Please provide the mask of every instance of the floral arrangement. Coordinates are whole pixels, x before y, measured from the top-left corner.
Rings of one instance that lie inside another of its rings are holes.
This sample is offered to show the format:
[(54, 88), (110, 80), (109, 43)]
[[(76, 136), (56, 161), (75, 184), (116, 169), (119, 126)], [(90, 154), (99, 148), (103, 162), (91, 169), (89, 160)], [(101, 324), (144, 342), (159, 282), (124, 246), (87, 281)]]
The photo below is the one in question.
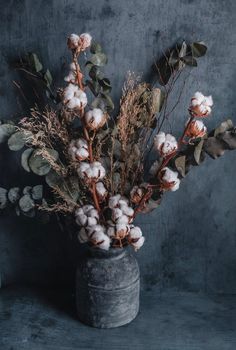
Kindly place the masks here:
[[(185, 67), (193, 67), (197, 65), (197, 59), (205, 54), (207, 49), (203, 41), (189, 44), (184, 41), (181, 45), (177, 45), (155, 63), (156, 85), (142, 82), (130, 72), (123, 89), (118, 115), (115, 119), (111, 114), (114, 107), (110, 94), (111, 84), (102, 71), (102, 67), (107, 63), (107, 59), (100, 45), (94, 41), (88, 32), (80, 35), (73, 34), (68, 37), (67, 45), (73, 57), (68, 74), (65, 78), (66, 86), (54, 93), (52, 89), (52, 77), (49, 71), (44, 69), (36, 54), (28, 54), (18, 68), (43, 87), (52, 103), (31, 109), (30, 115), (17, 122), (3, 122), (0, 126), (0, 142), (7, 142), (9, 149), (13, 151), (23, 150), (20, 161), (25, 171), (44, 177), (45, 183), (34, 186), (27, 186), (22, 190), (17, 187), (9, 189), (0, 188), (0, 208), (4, 210), (8, 205), (14, 206), (18, 215), (23, 214), (31, 217), (43, 212), (61, 214), (73, 217), (78, 228), (78, 240), (106, 250), (112, 247), (121, 247), (131, 244), (136, 251), (144, 244), (144, 237), (140, 228), (134, 225), (134, 219), (138, 213), (147, 213), (159, 206), (165, 192), (178, 190), (182, 180), (192, 167), (200, 164), (207, 154), (215, 159), (227, 150), (236, 149), (236, 131), (230, 119), (208, 133), (202, 120), (211, 114), (213, 105), (212, 97), (196, 92), (190, 100), (188, 111), (189, 116), (185, 123), (181, 137), (177, 140), (172, 134), (162, 131), (163, 123), (174, 110), (181, 96), (181, 92), (172, 108), (168, 109), (169, 96), (177, 80)], [(155, 161), (148, 165), (150, 152), (155, 155)]]

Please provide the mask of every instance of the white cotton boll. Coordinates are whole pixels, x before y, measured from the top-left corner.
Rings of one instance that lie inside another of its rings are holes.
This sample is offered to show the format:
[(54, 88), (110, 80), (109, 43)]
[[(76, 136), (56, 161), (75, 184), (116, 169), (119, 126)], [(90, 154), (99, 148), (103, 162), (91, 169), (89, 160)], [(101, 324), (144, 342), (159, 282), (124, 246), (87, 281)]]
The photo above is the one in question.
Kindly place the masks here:
[(105, 196), (107, 193), (107, 191), (103, 183), (101, 182), (97, 182), (96, 185), (96, 189), (97, 193), (101, 196)]
[(120, 198), (119, 203), (120, 207), (122, 205), (126, 205), (127, 206), (128, 205), (128, 201), (125, 197), (121, 197), (121, 200)]
[(97, 243), (103, 240), (105, 235), (103, 231), (101, 230), (97, 230), (99, 231), (94, 231), (92, 235), (90, 235), (90, 238), (92, 242)]
[(84, 214), (84, 210), (80, 207), (81, 208), (77, 208), (75, 211), (75, 216), (77, 216), (81, 214)]
[(116, 233), (115, 228), (116, 227), (112, 226), (114, 227), (110, 226), (107, 230), (107, 235), (111, 238), (115, 237), (115, 231)]
[(97, 246), (101, 249), (105, 250), (109, 250), (111, 242), (110, 238), (108, 236), (104, 235), (103, 234), (103, 239), (102, 243), (101, 243)]
[(72, 84), (69, 84), (64, 90), (63, 102), (69, 109), (73, 109), (78, 108), (85, 107), (87, 103), (87, 97), (85, 93), (77, 86)]
[(89, 153), (88, 150), (87, 150), (84, 148), (79, 148), (75, 153), (76, 157), (83, 159), (87, 159), (89, 157)]
[(79, 231), (78, 235), (78, 239), (80, 243), (83, 243), (88, 242), (88, 237), (85, 229), (83, 228)]
[(150, 175), (155, 176), (157, 175), (157, 171), (158, 171), (160, 165), (158, 161), (155, 161), (152, 165), (149, 171)]
[(199, 105), (204, 101), (205, 97), (201, 92), (197, 92), (193, 95), (191, 103), (193, 107), (194, 106)]
[(67, 44), (70, 49), (76, 49), (78, 46), (80, 41), (80, 37), (76, 34), (72, 34), (68, 37), (67, 42)]
[(154, 138), (154, 143), (158, 150), (161, 146), (165, 141), (165, 133), (163, 132), (159, 132)]
[(178, 178), (178, 173), (173, 171), (167, 167), (166, 167), (162, 169), (164, 174), (162, 178), (164, 181), (168, 182), (172, 182), (177, 180)]
[(81, 162), (79, 166), (77, 171), (79, 176), (82, 178), (86, 177), (85, 176), (85, 172), (86, 173), (90, 166), (90, 164), (85, 162)]
[(96, 218), (99, 219), (99, 215), (97, 210), (94, 208), (90, 209), (87, 213), (87, 216), (90, 217)]
[(83, 226), (87, 224), (87, 216), (84, 214), (82, 213), (76, 216), (76, 223), (79, 225)]
[(121, 217), (123, 213), (122, 212), (119, 208), (114, 208), (112, 211), (112, 220), (115, 221), (120, 217)]
[(170, 189), (171, 191), (175, 191), (179, 189), (180, 184), (180, 180), (178, 178), (177, 180), (176, 178), (175, 183)]
[(134, 212), (133, 208), (130, 207), (126, 205), (121, 205), (120, 208), (122, 211), (122, 213), (130, 217), (133, 216)]
[(210, 107), (213, 106), (213, 100), (212, 96), (205, 96), (205, 102), (204, 100), (205, 105)]
[(178, 144), (174, 136), (170, 134), (166, 134), (162, 132), (161, 132), (155, 136), (154, 140), (154, 144), (161, 156), (166, 156), (174, 152), (178, 148)]
[(93, 226), (97, 224), (97, 219), (94, 217), (88, 217), (87, 220), (87, 225), (89, 226)]
[(128, 224), (120, 223), (116, 225), (116, 236), (122, 239), (126, 236), (127, 236), (130, 231), (130, 226)]
[(103, 234), (105, 230), (104, 227), (98, 224), (91, 226), (89, 226), (86, 228), (88, 233), (88, 235), (91, 239), (93, 235), (96, 232), (103, 232)]
[(118, 195), (113, 196), (109, 198), (109, 202), (108, 205), (110, 209), (112, 209), (118, 206), (119, 205), (119, 201), (121, 197), (122, 196), (118, 194)]
[(135, 250), (136, 250), (140, 249), (143, 245), (145, 240), (145, 236), (144, 238), (143, 236), (139, 238), (137, 242), (133, 242), (131, 243)]
[(123, 215), (121, 216), (116, 219), (116, 223), (119, 224), (128, 224), (130, 220), (128, 217), (129, 216)]
[(87, 214), (90, 210), (94, 209), (93, 205), (87, 204), (88, 205), (84, 205), (82, 208), (84, 213)]
[(64, 100), (65, 102), (63, 103), (66, 103), (67, 100), (70, 100), (74, 98), (76, 91), (77, 93), (78, 87), (72, 84), (69, 84), (64, 90)]
[(71, 71), (70, 71), (68, 75), (64, 78), (64, 81), (71, 83), (75, 83), (76, 81), (76, 76), (75, 72)]
[(105, 169), (100, 162), (96, 161), (93, 164), (92, 162), (92, 166), (97, 169), (98, 173), (98, 176), (101, 180), (104, 176), (105, 178), (106, 173)]
[(82, 33), (79, 38), (79, 42), (81, 50), (83, 51), (87, 48), (90, 47), (92, 40), (92, 36), (88, 33)]
[(85, 118), (85, 122), (87, 127), (92, 130), (95, 130), (101, 127), (105, 124), (106, 120), (106, 117), (104, 113), (101, 109), (97, 108), (94, 108), (94, 109), (87, 112), (86, 111)]
[(136, 239), (141, 237), (142, 236), (142, 232), (140, 228), (137, 226), (133, 226), (133, 228), (132, 226), (130, 230), (129, 237), (132, 239)]

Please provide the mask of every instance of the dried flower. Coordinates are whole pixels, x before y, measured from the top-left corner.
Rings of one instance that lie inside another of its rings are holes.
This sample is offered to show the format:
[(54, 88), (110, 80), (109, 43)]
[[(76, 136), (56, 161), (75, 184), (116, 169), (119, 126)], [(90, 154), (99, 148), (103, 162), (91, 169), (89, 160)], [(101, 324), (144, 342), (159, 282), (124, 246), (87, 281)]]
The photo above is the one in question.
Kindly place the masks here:
[(105, 200), (108, 194), (108, 192), (103, 183), (101, 182), (97, 182), (96, 185), (96, 190), (98, 197), (99, 201), (102, 202)]
[(175, 191), (179, 188), (180, 181), (178, 177), (178, 173), (173, 171), (167, 167), (164, 167), (160, 172), (159, 176), (160, 186), (161, 190), (168, 191), (166, 190)]
[(88, 144), (86, 140), (82, 138), (76, 140), (72, 140), (69, 146), (68, 152), (72, 159), (75, 161), (77, 160), (82, 161), (88, 158), (89, 157)]
[(105, 170), (101, 163), (97, 161), (93, 162), (94, 163), (81, 162), (78, 169), (78, 175), (87, 182), (93, 181), (97, 181), (105, 177)]
[(213, 105), (213, 101), (212, 96), (205, 96), (200, 92), (196, 92), (192, 98), (191, 101), (190, 107), (189, 109), (191, 114), (195, 117), (204, 117), (208, 116), (211, 112), (211, 108)]
[(83, 51), (89, 47), (90, 47), (92, 40), (92, 36), (88, 33), (84, 33), (80, 35), (79, 40), (79, 46), (81, 51)]
[(166, 134), (163, 132), (161, 132), (155, 136), (154, 140), (154, 144), (157, 149), (162, 157), (165, 157), (175, 152), (178, 148), (178, 144), (175, 138), (175, 137), (170, 134)]
[(86, 106), (87, 104), (87, 98), (86, 94), (76, 85), (70, 84), (64, 89), (63, 98), (63, 103), (70, 109), (81, 109), (81, 108)]
[[(189, 125), (186, 131), (186, 136), (190, 137), (192, 139), (196, 138), (200, 138), (204, 136), (206, 134), (207, 130), (206, 126), (204, 124), (201, 120), (193, 120)], [(189, 122), (185, 123), (188, 124), (188, 123)]]
[(98, 108), (94, 108), (94, 109), (87, 112), (86, 111), (85, 118), (85, 123), (87, 128), (91, 130), (97, 130), (97, 129), (102, 127), (105, 123), (107, 118), (106, 117), (106, 116), (102, 110)]

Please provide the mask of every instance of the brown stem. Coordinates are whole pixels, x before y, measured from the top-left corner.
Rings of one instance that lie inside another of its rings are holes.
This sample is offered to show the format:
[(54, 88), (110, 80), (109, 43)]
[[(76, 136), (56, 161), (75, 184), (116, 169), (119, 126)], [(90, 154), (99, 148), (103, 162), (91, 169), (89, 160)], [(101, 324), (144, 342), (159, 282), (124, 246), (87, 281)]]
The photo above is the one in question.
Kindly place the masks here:
[[(76, 52), (73, 52), (73, 61), (74, 63), (76, 68), (77, 82), (81, 90), (84, 91), (83, 79), (83, 75), (80, 69), (80, 67), (78, 63), (78, 59), (80, 52), (80, 51)], [(89, 160), (91, 164), (94, 160), (93, 155), (92, 144), (93, 140), (89, 135), (89, 133), (85, 125), (84, 125), (83, 126), (83, 130), (84, 136), (86, 140), (88, 142)], [(99, 213), (101, 213), (101, 209), (99, 203), (96, 190), (96, 182), (92, 181), (89, 189), (92, 195), (95, 207)], [(80, 113), (81, 120), (83, 124), (84, 124), (84, 112), (84, 108), (81, 108)]]

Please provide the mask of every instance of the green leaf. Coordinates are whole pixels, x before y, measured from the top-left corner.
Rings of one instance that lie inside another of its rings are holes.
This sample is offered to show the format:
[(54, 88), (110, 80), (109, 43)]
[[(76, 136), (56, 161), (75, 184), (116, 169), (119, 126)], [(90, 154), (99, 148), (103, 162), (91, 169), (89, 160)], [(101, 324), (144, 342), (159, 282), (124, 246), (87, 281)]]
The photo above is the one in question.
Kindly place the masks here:
[(204, 142), (204, 140), (201, 140), (195, 148), (194, 151), (194, 158), (197, 164), (199, 165), (202, 161), (203, 160), (202, 158), (202, 154)]
[(185, 172), (186, 168), (185, 170), (186, 156), (179, 156), (181, 157), (177, 157), (175, 160), (175, 164), (176, 168), (182, 177), (184, 177), (186, 173)]
[(23, 194), (25, 195), (26, 194), (31, 195), (32, 186), (26, 186), (23, 190)]
[[(37, 150), (35, 150), (29, 159), (28, 163), (31, 170), (36, 174), (40, 176), (43, 176), (49, 173), (51, 166), (47, 160), (45, 159), (40, 155), (39, 155)], [(52, 149), (47, 149), (47, 150), (56, 161), (58, 158), (58, 152)]]
[(205, 43), (203, 42), (195, 42), (191, 44), (192, 54), (195, 57), (201, 57), (205, 55), (207, 50), (207, 47)]
[(194, 57), (190, 56), (184, 56), (182, 59), (182, 60), (186, 65), (194, 67), (197, 67), (197, 61)]
[(43, 195), (43, 186), (41, 185), (35, 185), (37, 186), (33, 186), (31, 194), (33, 199), (35, 200), (39, 200), (42, 199)]
[(35, 205), (33, 199), (29, 196), (31, 195), (26, 194), (24, 195), (20, 198), (19, 203), (18, 203), (21, 210), (25, 213), (29, 212), (29, 211), (35, 207)]
[(62, 181), (62, 180), (61, 176), (56, 173), (52, 168), (49, 173), (46, 175), (45, 180), (49, 187), (54, 188), (61, 185)]
[(43, 68), (43, 66), (38, 57), (35, 53), (30, 53), (29, 56), (29, 62), (32, 67), (36, 72), (40, 72)]
[(89, 58), (89, 62), (90, 62), (97, 66), (104, 66), (107, 62), (107, 58), (105, 54), (101, 52), (99, 52), (91, 56), (90, 60)]
[(87, 85), (90, 89), (92, 93), (96, 96), (98, 95), (100, 90), (100, 86), (98, 82), (99, 81), (94, 80), (92, 81), (86, 81)]
[(13, 204), (17, 202), (20, 197), (20, 188), (18, 187), (13, 187), (15, 188), (11, 188), (8, 192), (8, 198), (11, 203), (13, 203)]
[(105, 100), (106, 106), (107, 106), (109, 110), (113, 110), (114, 108), (114, 104), (110, 96), (106, 94), (102, 93), (101, 95), (104, 100)]
[(0, 209), (4, 209), (7, 205), (8, 200), (7, 199), (7, 190), (1, 187), (0, 188)]
[(31, 148), (26, 149), (22, 154), (21, 157), (21, 164), (25, 171), (26, 170), (28, 172), (30, 172), (30, 170), (28, 162), (29, 158), (31, 155), (33, 151), (33, 149)]
[(94, 54), (99, 53), (102, 51), (101, 45), (97, 43), (93, 40), (91, 45), (90, 48), (90, 52)]
[(236, 133), (233, 129), (233, 131), (226, 131), (222, 134), (221, 135), (220, 139), (224, 141), (228, 146), (228, 149), (232, 150), (236, 149)]
[(48, 87), (50, 87), (52, 83), (53, 79), (51, 74), (49, 70), (47, 69), (44, 75), (43, 76), (46, 83)]
[(225, 145), (225, 142), (215, 137), (209, 137), (208, 139), (204, 140), (204, 149), (208, 155), (215, 159), (223, 155), (225, 151), (228, 147), (226, 143)]
[(225, 121), (220, 124), (219, 127), (217, 127), (214, 131), (214, 136), (218, 136), (217, 135), (233, 128), (234, 127), (233, 123), (231, 119), (229, 119)]
[(17, 151), (23, 148), (25, 144), (26, 140), (25, 132), (19, 131), (13, 134), (12, 134), (8, 140), (8, 145), (9, 149), (13, 151)]
[(2, 143), (6, 141), (7, 141), (8, 138), (15, 132), (16, 128), (14, 125), (10, 124), (3, 124), (1, 125), (0, 126), (0, 143)]

